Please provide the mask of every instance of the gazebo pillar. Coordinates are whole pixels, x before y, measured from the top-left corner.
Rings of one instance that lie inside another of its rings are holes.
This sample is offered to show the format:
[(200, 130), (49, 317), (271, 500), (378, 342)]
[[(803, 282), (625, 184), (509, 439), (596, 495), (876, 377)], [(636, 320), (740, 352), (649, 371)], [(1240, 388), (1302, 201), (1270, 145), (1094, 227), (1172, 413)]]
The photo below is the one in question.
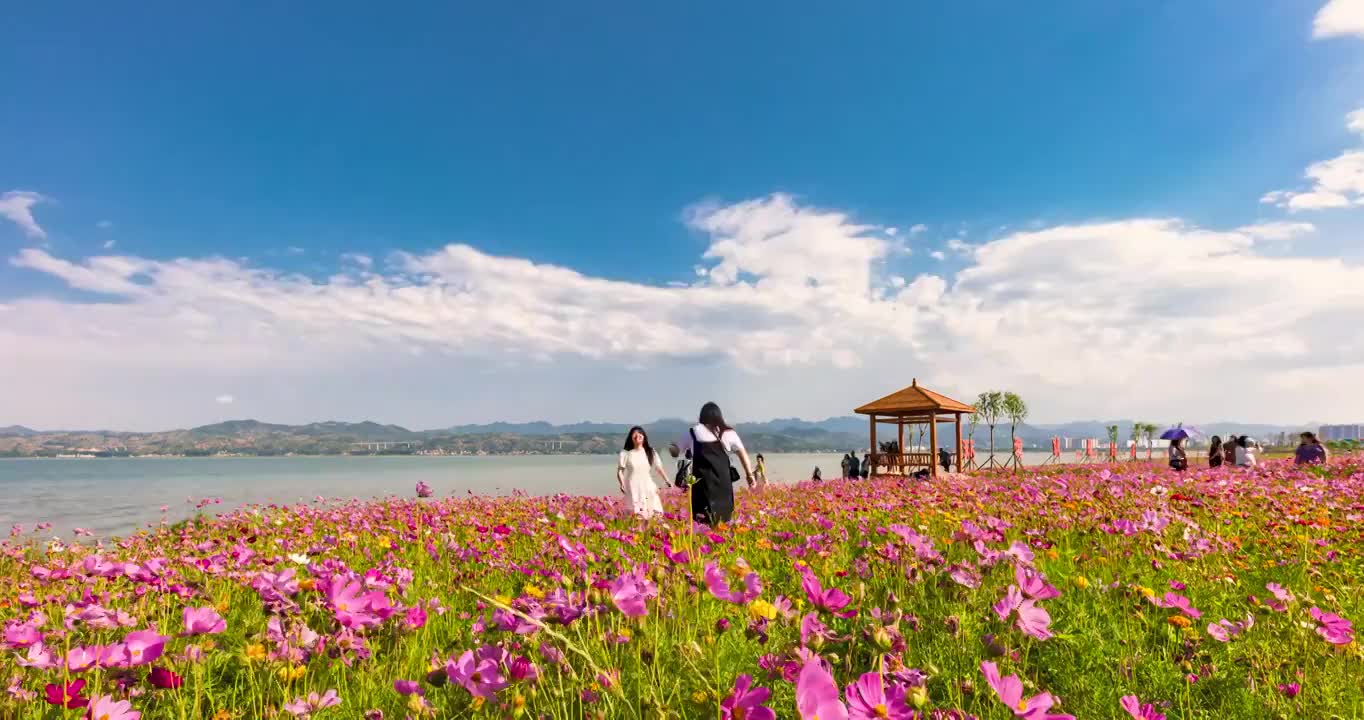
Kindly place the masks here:
[(956, 452), (956, 464), (958, 473), (963, 473), (963, 448), (961, 424), (961, 413), (956, 413), (955, 418)]
[[(878, 451), (876, 432), (876, 428), (877, 422), (876, 415), (870, 415), (870, 447), (869, 452), (874, 458)], [(868, 470), (871, 474), (875, 475), (875, 463), (873, 462)]]
[(937, 417), (936, 410), (930, 418), (929, 437), (930, 447), (928, 448), (929, 452), (929, 459), (932, 477), (936, 477), (938, 473), (938, 463), (936, 458), (937, 446)]

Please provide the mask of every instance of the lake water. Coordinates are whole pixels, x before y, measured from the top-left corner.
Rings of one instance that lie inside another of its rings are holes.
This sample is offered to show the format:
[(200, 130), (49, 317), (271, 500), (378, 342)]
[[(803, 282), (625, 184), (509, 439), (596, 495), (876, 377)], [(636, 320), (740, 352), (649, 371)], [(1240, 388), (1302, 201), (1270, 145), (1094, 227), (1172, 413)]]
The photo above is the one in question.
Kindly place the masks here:
[[(193, 500), (221, 498), (210, 510), (223, 511), (245, 504), (307, 502), (316, 497), (351, 498), (412, 497), (418, 480), (431, 485), (437, 497), (469, 493), (502, 495), (518, 491), (534, 495), (551, 495), (557, 493), (615, 495), (614, 456), (560, 456), (417, 457), (382, 456), (243, 458), (22, 459), (0, 460), (0, 530), (20, 523), (26, 530), (43, 521), (54, 524), (44, 535), (67, 534), (78, 526), (102, 537), (129, 532), (149, 523), (156, 524), (163, 516), (173, 522), (194, 514)], [(806, 480), (818, 465), (826, 478), (839, 476), (840, 455), (774, 454), (766, 457), (769, 478), (776, 483)], [(1025, 453), (1025, 464), (1038, 464), (1046, 458), (1046, 453)], [(674, 466), (665, 455), (665, 464), (671, 476)]]

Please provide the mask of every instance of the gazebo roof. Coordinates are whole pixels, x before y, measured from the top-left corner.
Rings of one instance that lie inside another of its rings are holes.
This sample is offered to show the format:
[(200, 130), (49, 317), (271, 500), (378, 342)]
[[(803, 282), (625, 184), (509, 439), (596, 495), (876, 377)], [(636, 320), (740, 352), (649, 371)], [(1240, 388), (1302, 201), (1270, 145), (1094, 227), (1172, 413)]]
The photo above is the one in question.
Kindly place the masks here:
[(894, 393), (857, 408), (854, 413), (866, 415), (906, 415), (936, 413), (940, 412), (968, 414), (974, 412), (975, 408), (917, 385), (917, 379), (914, 379), (911, 385)]

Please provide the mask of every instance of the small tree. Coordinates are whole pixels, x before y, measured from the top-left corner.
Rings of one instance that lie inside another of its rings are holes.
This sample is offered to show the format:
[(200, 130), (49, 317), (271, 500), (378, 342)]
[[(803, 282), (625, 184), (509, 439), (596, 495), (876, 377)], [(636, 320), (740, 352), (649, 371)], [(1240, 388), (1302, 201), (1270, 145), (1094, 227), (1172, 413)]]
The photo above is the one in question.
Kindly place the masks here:
[(1114, 450), (1110, 450), (1110, 454), (1114, 454), (1117, 445), (1119, 434), (1119, 426), (1115, 425), (1107, 426), (1107, 431), (1110, 447)]
[(1021, 468), (1021, 459), (1011, 453), (1016, 439), (1016, 429), (1028, 416), (1029, 410), (1024, 400), (1014, 392), (1004, 392), (1001, 401), (1001, 411), (1009, 418), (1011, 425), (1011, 433), (1010, 458), (1016, 468)]
[(982, 421), (986, 423), (989, 429), (989, 455), (986, 464), (982, 467), (986, 468), (999, 465), (994, 456), (994, 429), (1003, 411), (1003, 393), (999, 391), (987, 391), (978, 396), (976, 407)]

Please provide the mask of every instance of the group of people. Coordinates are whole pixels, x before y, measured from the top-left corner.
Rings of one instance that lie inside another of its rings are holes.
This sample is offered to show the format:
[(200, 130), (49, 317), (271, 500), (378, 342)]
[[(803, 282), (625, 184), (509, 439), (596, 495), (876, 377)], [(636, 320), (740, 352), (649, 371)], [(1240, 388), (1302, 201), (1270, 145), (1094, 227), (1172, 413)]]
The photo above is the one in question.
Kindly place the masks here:
[[(1225, 441), (1219, 436), (1212, 436), (1208, 453), (1208, 464), (1210, 468), (1223, 467), (1256, 467), (1263, 449), (1258, 442), (1246, 435), (1232, 435)], [(1325, 463), (1329, 457), (1328, 450), (1312, 432), (1301, 432), (1300, 443), (1295, 451), (1294, 462), (1298, 465)], [(1167, 451), (1170, 468), (1177, 470), (1186, 470), (1188, 466), (1188, 459), (1183, 437), (1171, 441)]]
[[(708, 402), (701, 408), (697, 423), (668, 447), (669, 454), (678, 460), (678, 467), (672, 483), (680, 488), (691, 487), (691, 511), (696, 521), (711, 524), (730, 521), (734, 505), (734, 486), (742, 476), (729, 459), (731, 452), (737, 457), (747, 486), (754, 490), (767, 486), (765, 463), (762, 454), (756, 455), (756, 463), (751, 460), (737, 431), (725, 421), (721, 410), (715, 402)], [(637, 516), (647, 519), (662, 512), (661, 492), (652, 477), (656, 475), (666, 487), (669, 482), (661, 458), (651, 445), (647, 433), (641, 426), (630, 428), (618, 459), (617, 480), (627, 506)]]

